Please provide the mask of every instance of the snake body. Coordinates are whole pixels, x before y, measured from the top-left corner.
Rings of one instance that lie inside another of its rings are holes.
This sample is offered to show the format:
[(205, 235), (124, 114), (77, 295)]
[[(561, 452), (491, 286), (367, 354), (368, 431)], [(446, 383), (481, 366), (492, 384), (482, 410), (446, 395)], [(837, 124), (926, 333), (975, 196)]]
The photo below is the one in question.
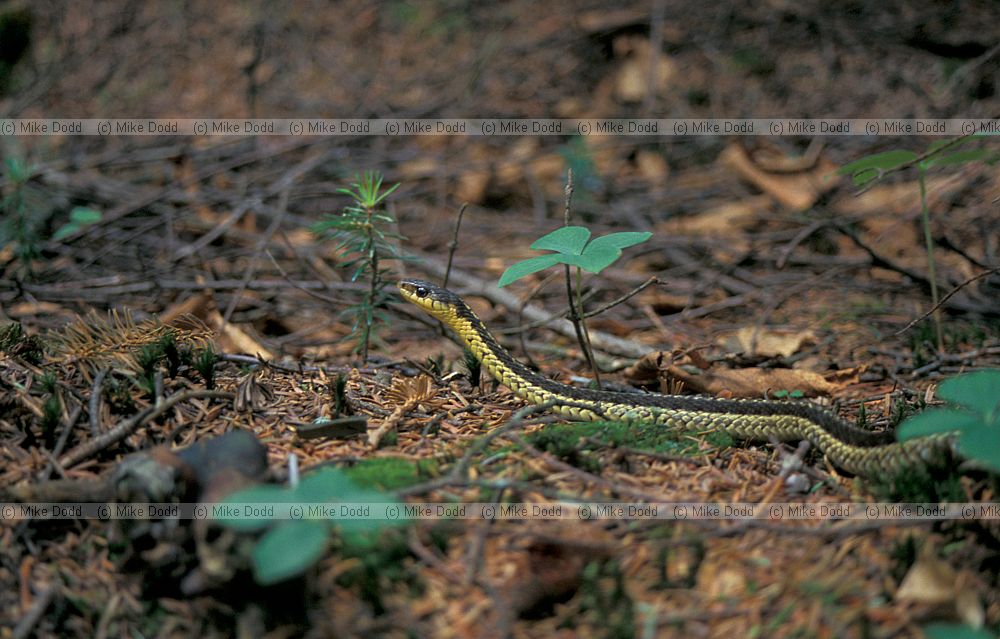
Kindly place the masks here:
[(483, 323), (458, 295), (424, 280), (406, 279), (398, 284), (402, 297), (447, 325), (491, 374), (520, 397), (535, 404), (552, 403), (552, 410), (576, 420), (624, 422), (698, 432), (721, 431), (741, 440), (808, 440), (835, 465), (855, 475), (874, 477), (899, 474), (909, 469), (946, 463), (955, 453), (955, 437), (949, 433), (896, 442), (892, 432), (872, 432), (855, 427), (819, 405), (804, 400), (784, 401), (628, 393), (582, 389), (555, 382), (538, 374), (517, 360), (499, 344)]

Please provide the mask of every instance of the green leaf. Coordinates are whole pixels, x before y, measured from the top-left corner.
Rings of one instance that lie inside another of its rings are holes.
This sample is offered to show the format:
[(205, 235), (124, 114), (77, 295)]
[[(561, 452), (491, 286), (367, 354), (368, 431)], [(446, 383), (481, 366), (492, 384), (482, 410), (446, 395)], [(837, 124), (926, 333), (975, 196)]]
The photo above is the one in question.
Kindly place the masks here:
[(324, 521), (299, 520), (282, 522), (266, 533), (258, 542), (252, 551), (255, 579), (259, 584), (267, 585), (276, 583), (301, 574), (318, 560), (326, 549), (330, 530)]
[(948, 154), (933, 156), (921, 163), (926, 168), (930, 168), (936, 166), (950, 166), (979, 161), (988, 162), (996, 160), (996, 154), (987, 149), (970, 149)]
[(927, 639), (996, 639), (994, 634), (985, 629), (973, 627), (965, 624), (941, 622), (933, 622), (922, 627), (923, 633)]
[(377, 502), (382, 503), (394, 501), (391, 497), (386, 493), (363, 488), (354, 483), (342, 470), (330, 468), (322, 468), (304, 477), (293, 491), (296, 500), (306, 502)]
[(647, 241), (653, 233), (647, 232), (619, 232), (596, 238), (587, 245), (583, 252), (584, 261), (577, 264), (589, 272), (598, 273), (618, 259), (623, 249)]
[(599, 248), (612, 247), (620, 250), (645, 242), (652, 236), (652, 232), (616, 232), (593, 239), (586, 248), (584, 254), (588, 253), (590, 250)]
[(941, 383), (937, 392), (939, 398), (952, 403), (967, 407), (982, 415), (984, 420), (992, 419), (993, 424), (1000, 418), (1000, 370), (983, 370), (951, 378)]
[(958, 440), (959, 450), (964, 457), (984, 463), (995, 471), (1000, 473), (1000, 429), (981, 425), (977, 428), (973, 427), (961, 433)]
[(575, 256), (576, 259), (567, 262), (580, 267), (589, 272), (594, 273), (598, 273), (608, 266), (616, 261), (620, 256), (622, 252), (618, 249), (613, 247), (599, 247), (593, 251), (589, 245), (582, 256)]
[(929, 145), (927, 149), (927, 153), (932, 153), (946, 146), (950, 146), (951, 149), (956, 149), (972, 141), (972, 138), (968, 138), (958, 141), (953, 138), (951, 139), (944, 139), (936, 140)]
[(904, 150), (894, 150), (868, 156), (842, 166), (836, 172), (841, 175), (851, 175), (856, 186), (861, 186), (879, 177), (883, 171), (887, 171), (912, 161), (919, 157), (915, 152)]
[(80, 225), (87, 225), (99, 222), (102, 218), (101, 212), (91, 208), (85, 207), (74, 207), (70, 213), (70, 220)]
[(591, 234), (590, 230), (585, 227), (577, 226), (564, 226), (540, 238), (531, 244), (530, 248), (538, 250), (549, 250), (568, 255), (581, 255)]
[(55, 232), (51, 239), (54, 241), (59, 241), (77, 232), (83, 227), (100, 221), (102, 217), (101, 212), (85, 207), (76, 207), (70, 211), (70, 222), (66, 223)]
[(67, 223), (62, 226), (53, 234), (51, 239), (54, 241), (59, 241), (73, 234), (79, 230), (79, 225), (72, 223)]
[(498, 284), (499, 287), (503, 287), (526, 276), (550, 267), (558, 263), (564, 262), (566, 256), (556, 253), (552, 253), (527, 259), (510, 266), (502, 275)]
[[(276, 485), (258, 485), (231, 493), (221, 500), (221, 504), (255, 503), (270, 504), (288, 502), (293, 500), (286, 489)], [(249, 532), (263, 529), (272, 525), (274, 520), (262, 518), (249, 519), (237, 516), (232, 518), (228, 517), (215, 518), (220, 524), (238, 531)]]
[(972, 412), (949, 408), (938, 408), (924, 411), (907, 419), (899, 428), (897, 434), (898, 441), (903, 441), (924, 436), (961, 430), (981, 424), (979, 417)]

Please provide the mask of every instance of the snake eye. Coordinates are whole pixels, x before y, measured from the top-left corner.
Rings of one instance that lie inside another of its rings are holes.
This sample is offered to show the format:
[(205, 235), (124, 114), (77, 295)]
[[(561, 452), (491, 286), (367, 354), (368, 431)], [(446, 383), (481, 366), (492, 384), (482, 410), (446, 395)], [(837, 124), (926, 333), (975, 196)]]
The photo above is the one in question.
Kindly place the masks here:
[(424, 287), (420, 286), (415, 289), (415, 293), (417, 297), (422, 298), (426, 297), (428, 293), (428, 290)]

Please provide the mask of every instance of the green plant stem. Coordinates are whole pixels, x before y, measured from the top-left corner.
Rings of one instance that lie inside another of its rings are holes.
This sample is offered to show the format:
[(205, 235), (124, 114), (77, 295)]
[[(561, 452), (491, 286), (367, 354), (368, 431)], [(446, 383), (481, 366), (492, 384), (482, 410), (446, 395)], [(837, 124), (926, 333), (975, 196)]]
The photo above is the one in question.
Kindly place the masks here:
[(578, 307), (577, 315), (579, 317), (585, 343), (587, 358), (593, 371), (597, 388), (599, 391), (601, 388), (601, 380), (599, 370), (593, 355), (593, 351), (588, 329), (586, 323), (586, 315), (583, 307), (582, 284), (582, 270), (578, 266), (576, 269), (576, 299)]
[[(589, 335), (586, 329), (582, 305), (580, 268), (577, 266), (577, 279), (576, 294), (574, 298), (572, 279), (569, 265), (564, 263), (564, 268), (569, 308), (570, 309), (569, 318), (573, 326), (577, 338), (588, 364), (592, 370), (597, 388), (601, 388), (600, 375), (591, 350)], [(572, 197), (574, 191), (573, 174), (571, 167), (567, 173), (567, 182), (565, 187), (564, 214), (564, 225), (569, 227)]]
[(368, 207), (366, 211), (368, 218), (368, 225), (366, 229), (366, 248), (368, 255), (371, 272), (370, 287), (366, 296), (362, 350), (362, 362), (367, 362), (369, 350), (370, 336), (374, 318), (374, 307), (379, 284), (378, 252), (376, 249), (372, 221), (373, 208)]
[(579, 298), (580, 293), (579, 282), (580, 272), (577, 268), (578, 284), (575, 298), (573, 288), (569, 265), (564, 265), (568, 299), (570, 310), (569, 317), (586, 360), (593, 373), (598, 390), (601, 386), (600, 375), (590, 347), (589, 337), (582, 319), (582, 310)]
[(921, 204), (921, 216), (928, 261), (928, 271), (933, 305), (935, 309), (933, 313), (938, 353), (943, 353), (944, 349), (940, 312), (938, 305), (938, 294), (935, 261), (933, 251), (933, 241), (931, 232), (926, 190), (926, 170), (919, 168), (919, 181)]

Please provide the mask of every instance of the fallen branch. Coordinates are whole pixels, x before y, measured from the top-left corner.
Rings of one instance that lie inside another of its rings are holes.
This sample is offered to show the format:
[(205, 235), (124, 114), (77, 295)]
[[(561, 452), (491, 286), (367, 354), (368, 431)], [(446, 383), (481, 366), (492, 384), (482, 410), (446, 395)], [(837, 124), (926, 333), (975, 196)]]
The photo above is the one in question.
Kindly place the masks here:
[(192, 399), (204, 398), (233, 399), (234, 394), (230, 392), (201, 390), (194, 390), (180, 392), (164, 400), (157, 405), (149, 407), (133, 416), (117, 424), (105, 433), (82, 444), (71, 450), (58, 461), (63, 468), (69, 468), (99, 451), (123, 439), (146, 423), (165, 413), (179, 403)]

